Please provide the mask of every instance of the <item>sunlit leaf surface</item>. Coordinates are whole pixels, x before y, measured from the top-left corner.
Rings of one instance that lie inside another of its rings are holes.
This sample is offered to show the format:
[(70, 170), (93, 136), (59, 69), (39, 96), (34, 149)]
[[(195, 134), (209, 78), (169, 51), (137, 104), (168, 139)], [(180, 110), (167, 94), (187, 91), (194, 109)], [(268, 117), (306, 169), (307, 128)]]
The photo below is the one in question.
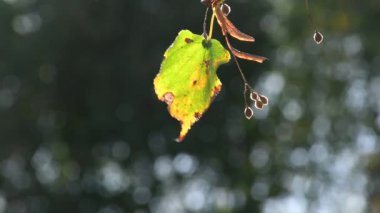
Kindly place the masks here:
[(182, 30), (178, 35), (174, 42), (165, 53), (161, 68), (159, 73), (154, 80), (154, 86), (157, 97), (168, 104), (168, 109), (170, 114), (181, 123), (181, 131), (177, 140), (182, 141), (191, 127), (203, 114), (207, 110), (215, 96), (219, 93), (222, 85), (216, 74), (216, 70), (220, 65), (228, 62), (230, 58), (229, 52), (215, 39), (207, 40), (201, 35), (194, 34), (187, 30)]

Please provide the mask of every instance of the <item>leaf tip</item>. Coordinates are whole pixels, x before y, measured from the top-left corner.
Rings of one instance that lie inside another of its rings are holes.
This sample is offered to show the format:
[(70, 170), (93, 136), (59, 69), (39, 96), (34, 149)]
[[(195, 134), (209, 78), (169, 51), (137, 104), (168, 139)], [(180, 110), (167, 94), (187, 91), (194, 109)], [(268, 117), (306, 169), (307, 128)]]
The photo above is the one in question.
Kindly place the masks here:
[(268, 58), (260, 56), (256, 56), (258, 57), (256, 61), (256, 62), (261, 63), (265, 63), (263, 62), (270, 60)]
[(183, 141), (185, 138), (192, 125), (194, 122), (195, 121), (191, 121), (192, 117), (189, 121), (188, 119), (183, 120), (179, 120), (179, 121), (181, 125), (181, 130), (178, 138), (175, 139), (175, 141), (179, 143)]
[(173, 140), (176, 141), (174, 142), (181, 143), (183, 141), (184, 137), (179, 137)]

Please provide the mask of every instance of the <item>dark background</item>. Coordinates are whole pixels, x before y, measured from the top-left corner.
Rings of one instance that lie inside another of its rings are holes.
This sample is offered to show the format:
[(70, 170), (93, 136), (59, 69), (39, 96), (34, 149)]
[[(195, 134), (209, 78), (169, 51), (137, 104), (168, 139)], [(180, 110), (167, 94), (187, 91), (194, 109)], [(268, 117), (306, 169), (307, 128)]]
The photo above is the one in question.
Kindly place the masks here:
[[(269, 61), (263, 64), (241, 61), (243, 69), (255, 89), (270, 98), (270, 105), (265, 111), (255, 112), (255, 118), (248, 121), (243, 114), (242, 84), (236, 66), (232, 62), (219, 68), (218, 74), (223, 84), (222, 92), (199, 122), (194, 125), (185, 141), (179, 144), (172, 141), (179, 133), (179, 123), (170, 117), (164, 104), (156, 99), (153, 89), (153, 79), (158, 72), (164, 52), (182, 28), (201, 34), (205, 7), (196, 0), (64, 0), (0, 0), (0, 212), (14, 213), (35, 212), (131, 213), (232, 212), (300, 213), (307, 212), (379, 212), (380, 172), (379, 148), (380, 116), (380, 29), (377, 24), (380, 17), (380, 3), (376, 1), (311, 1), (310, 6), (315, 23), (326, 39), (321, 45), (316, 45), (311, 38), (316, 27), (311, 25), (303, 1), (267, 0), (229, 0), (233, 12), (228, 16), (238, 28), (256, 38), (255, 44), (232, 41), (236, 48), (252, 53), (269, 57)], [(215, 27), (215, 38), (223, 41), (219, 27)]]

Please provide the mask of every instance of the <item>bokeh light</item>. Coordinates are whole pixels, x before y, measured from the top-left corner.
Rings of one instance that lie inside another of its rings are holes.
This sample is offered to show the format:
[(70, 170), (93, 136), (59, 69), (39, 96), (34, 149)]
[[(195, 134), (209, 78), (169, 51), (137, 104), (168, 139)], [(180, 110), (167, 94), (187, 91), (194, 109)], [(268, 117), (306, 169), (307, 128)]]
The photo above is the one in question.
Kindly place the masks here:
[[(380, 13), (380, 5), (377, 1), (368, 2), (336, 1), (310, 2), (310, 11), (317, 26), (311, 26), (304, 2), (276, 1), (227, 1), (233, 10), (229, 17), (241, 31), (255, 35), (256, 43), (233, 42), (239, 49), (270, 58), (263, 64), (241, 61), (242, 68), (255, 90), (269, 98), (269, 106), (261, 110), (255, 110), (253, 120), (245, 120), (242, 92), (243, 86), (233, 63), (221, 66), (217, 73), (223, 84), (223, 89), (200, 121), (196, 123), (183, 143), (173, 141), (178, 135), (179, 123), (170, 117), (165, 105), (156, 99), (152, 85), (154, 76), (158, 73), (163, 54), (180, 29), (188, 29), (200, 35), (205, 7), (198, 1), (171, 1), (153, 0), (131, 1), (88, 1), (0, 0), (0, 213), (43, 213), (47, 212), (114, 213), (260, 212), (267, 213), (349, 213), (380, 212), (380, 54), (379, 31), (376, 23)], [(319, 46), (312, 40), (316, 27), (324, 36), (324, 40)], [(216, 26), (214, 36), (223, 43), (221, 32)]]

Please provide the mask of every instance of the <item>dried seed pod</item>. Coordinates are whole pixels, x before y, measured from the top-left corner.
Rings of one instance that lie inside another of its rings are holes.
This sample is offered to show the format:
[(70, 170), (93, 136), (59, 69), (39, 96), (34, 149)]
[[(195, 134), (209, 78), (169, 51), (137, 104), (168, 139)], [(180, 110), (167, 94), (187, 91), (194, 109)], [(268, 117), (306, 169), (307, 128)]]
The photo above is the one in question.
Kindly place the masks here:
[(263, 109), (264, 104), (262, 103), (264, 102), (262, 102), (258, 100), (258, 101), (255, 102), (255, 106), (256, 108), (261, 110), (262, 109)]
[(257, 92), (252, 91), (250, 94), (250, 99), (253, 101), (257, 101), (259, 97), (257, 93)]
[(228, 4), (224, 3), (220, 5), (221, 9), (221, 10), (223, 14), (223, 15), (228, 16), (230, 14), (231, 10), (231, 8)]
[(316, 31), (315, 32), (313, 36), (314, 41), (318, 44), (322, 43), (323, 39), (323, 36), (320, 32)]
[(268, 102), (268, 98), (266, 96), (260, 95), (259, 98), (261, 102), (265, 105), (267, 105), (269, 101)]
[(201, 3), (207, 7), (210, 7), (212, 2), (212, 0), (201, 0)]
[(245, 116), (248, 120), (252, 118), (253, 114), (253, 109), (252, 111), (251, 107), (246, 106), (244, 110), (244, 112)]

